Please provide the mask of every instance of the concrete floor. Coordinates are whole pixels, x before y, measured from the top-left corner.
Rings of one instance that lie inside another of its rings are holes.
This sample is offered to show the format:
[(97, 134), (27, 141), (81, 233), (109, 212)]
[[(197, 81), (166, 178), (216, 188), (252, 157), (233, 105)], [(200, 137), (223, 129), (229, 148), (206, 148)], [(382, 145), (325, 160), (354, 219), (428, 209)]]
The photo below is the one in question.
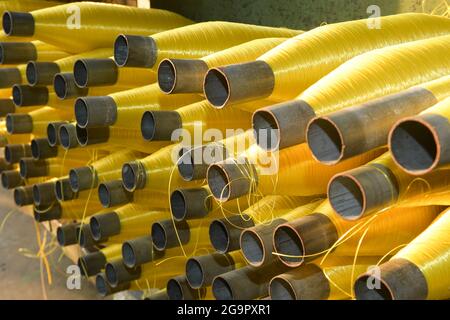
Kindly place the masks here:
[[(44, 287), (41, 282), (40, 259), (25, 256), (26, 253), (36, 254), (38, 250), (36, 231), (33, 219), (19, 210), (14, 203), (10, 192), (1, 190), (0, 195), (0, 228), (5, 218), (11, 210), (15, 210), (6, 220), (0, 233), (0, 299), (34, 299), (38, 300), (47, 299), (65, 300), (70, 299), (99, 299), (94, 286), (86, 280), (82, 280), (80, 290), (69, 290), (66, 286), (67, 277), (66, 270), (68, 266), (74, 264), (68, 258), (63, 255), (60, 247), (48, 256), (53, 283), (49, 285), (47, 279), (47, 274), (44, 267)], [(48, 243), (56, 241), (44, 227), (40, 225), (41, 239), (45, 235)]]

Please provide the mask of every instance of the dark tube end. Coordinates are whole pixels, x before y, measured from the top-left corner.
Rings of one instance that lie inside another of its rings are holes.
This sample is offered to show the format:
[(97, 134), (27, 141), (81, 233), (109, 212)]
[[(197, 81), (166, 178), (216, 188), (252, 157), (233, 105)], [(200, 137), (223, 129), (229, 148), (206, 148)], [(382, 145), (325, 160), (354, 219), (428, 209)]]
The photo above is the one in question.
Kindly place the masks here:
[(405, 259), (401, 259), (397, 258), (389, 261), (381, 265), (379, 271), (373, 274), (369, 273), (360, 276), (356, 281), (354, 285), (354, 291), (357, 300), (425, 300), (428, 295), (428, 287), (426, 279), (423, 274), (417, 266)]
[(255, 61), (251, 62), (224, 66), (225, 67), (211, 68), (206, 74), (204, 80), (204, 94), (208, 101), (216, 108), (222, 108), (228, 104), (232, 104), (242, 102), (259, 99), (269, 96), (273, 91), (275, 80), (273, 72), (270, 66), (265, 61)]
[(27, 186), (23, 187), (18, 187), (14, 189), (14, 200), (17, 206), (21, 206), (20, 207), (33, 204), (33, 187), (31, 186)]
[(20, 72), (18, 68), (14, 67), (10, 68), (1, 68), (0, 71), (0, 88), (9, 88), (16, 84), (22, 83), (22, 77)]
[(171, 248), (179, 246), (181, 240), (181, 244), (184, 244), (188, 242), (190, 238), (190, 229), (188, 224), (184, 221), (180, 222), (176, 222), (171, 220), (164, 220), (157, 222), (153, 223), (151, 230), (151, 234), (154, 247), (159, 251), (162, 251)]
[(349, 220), (355, 220), (369, 214), (374, 213), (384, 208), (397, 201), (399, 194), (399, 186), (394, 174), (386, 166), (374, 164), (357, 168), (334, 176), (330, 181), (328, 187), (328, 195), (330, 203), (334, 210), (343, 218)]
[(56, 157), (58, 154), (58, 148), (54, 146), (50, 146), (50, 145), (47, 138), (36, 138), (31, 141), (31, 154), (36, 160)]
[(240, 246), (245, 258), (249, 264), (255, 267), (260, 267), (278, 261), (277, 257), (272, 254), (273, 250), (273, 232), (277, 226), (287, 222), (285, 219), (278, 218), (273, 220), (268, 224), (263, 223), (251, 228), (246, 229), (241, 233)]
[(227, 148), (221, 143), (215, 142), (209, 144), (188, 148), (180, 148), (179, 153), (179, 158), (177, 162), (178, 170), (182, 178), (186, 181), (198, 180), (206, 178), (209, 165), (218, 162), (220, 162), (230, 157)]
[(91, 127), (101, 127), (113, 125), (117, 119), (117, 107), (114, 99), (108, 96), (102, 96), (100, 97), (88, 97), (78, 98), (75, 103), (75, 117), (77, 121), (77, 125), (82, 128)]
[(266, 252), (264, 245), (264, 241), (257, 233), (250, 230), (243, 230), (240, 241), (241, 245), (241, 248), (246, 259), (251, 265), (256, 266), (260, 266), (266, 259), (267, 254), (271, 255), (271, 252)]
[(19, 12), (5, 11), (3, 14), (2, 21), (3, 29), (6, 35), (10, 36), (27, 37), (33, 36), (34, 34), (35, 23), (33, 15), (31, 13), (23, 12)]
[(107, 86), (114, 85), (117, 81), (118, 77), (118, 73), (117, 66), (112, 59), (80, 59), (75, 62), (73, 72), (75, 81), (78, 86), (82, 88), (88, 87), (101, 86)]
[(121, 224), (119, 216), (114, 212), (108, 212), (110, 213), (99, 214), (92, 216), (90, 220), (90, 227), (93, 238), (97, 241), (101, 241), (106, 240), (109, 236), (119, 235), (121, 228)]
[(9, 144), (5, 146), (4, 151), (4, 160), (10, 164), (18, 163), (22, 158), (26, 158), (31, 157), (32, 153), (32, 149), (30, 145), (26, 144)]
[(34, 87), (27, 85), (23, 85), (15, 84), (12, 88), (12, 93), (13, 101), (17, 107), (38, 106), (43, 106), (47, 104), (49, 96), (48, 88), (44, 86), (37, 87), (39, 86)]
[(37, 59), (37, 53), (36, 48), (34, 44), (29, 42), (0, 42), (0, 64), (21, 64), (26, 63), (29, 61), (33, 61)]
[(75, 126), (76, 138), (80, 146), (84, 146), (104, 143), (108, 141), (110, 132), (108, 127), (83, 128), (79, 127), (80, 126)]
[(254, 165), (248, 163), (244, 164), (238, 163), (238, 160), (232, 159), (216, 163), (209, 166), (207, 173), (207, 180), (212, 194), (217, 200), (225, 202), (243, 196), (252, 192), (257, 183), (257, 178)]
[(56, 182), (45, 182), (43, 183), (39, 183), (34, 185), (33, 188), (33, 198), (35, 205), (40, 207), (44, 206), (48, 206), (55, 202), (57, 199), (54, 191)]
[(89, 89), (87, 88), (81, 88), (76, 85), (75, 80), (73, 73), (59, 73), (55, 75), (53, 83), (55, 94), (61, 99), (66, 99), (79, 97), (83, 96), (87, 96)]
[(150, 141), (171, 141), (173, 132), (178, 129), (182, 129), (182, 120), (178, 112), (174, 111), (146, 111), (143, 115), (141, 121), (141, 132), (144, 139)]
[(289, 147), (306, 141), (305, 134), (308, 122), (315, 117), (315, 112), (307, 103), (301, 100), (294, 100), (277, 104), (257, 110), (253, 115), (253, 127), (258, 145), (263, 149), (272, 151)]
[(71, 123), (67, 123), (60, 126), (59, 127), (58, 133), (59, 141), (61, 145), (65, 150), (70, 149), (78, 147), (79, 145), (77, 137), (77, 130), (75, 125)]
[(19, 163), (19, 171), (22, 178), (43, 177), (47, 175), (48, 171), (48, 165), (46, 161), (47, 160), (36, 160), (32, 158), (22, 158)]
[(309, 124), (307, 130), (307, 143), (315, 159), (324, 164), (331, 165), (338, 163), (344, 157), (344, 147), (343, 138), (338, 128), (331, 119), (324, 117), (313, 119)]
[(8, 171), (3, 171), (1, 174), (1, 179), (2, 187), (5, 189), (12, 189), (16, 187), (21, 186), (25, 183), (21, 176), (19, 172), (20, 171), (12, 170), (6, 170)]
[(12, 134), (27, 133), (31, 133), (33, 128), (33, 121), (31, 117), (27, 114), (8, 114), (6, 117), (6, 126), (8, 133)]
[(95, 171), (91, 167), (87, 166), (86, 167), (82, 167), (71, 169), (69, 173), (69, 177), (70, 185), (73, 191), (77, 192), (90, 189), (96, 187), (98, 183), (98, 179)]
[(53, 147), (60, 144), (59, 135), (59, 128), (63, 125), (68, 124), (68, 122), (52, 122), (48, 124), (47, 129), (47, 138), (49, 145)]
[(270, 296), (272, 300), (297, 300), (296, 296), (295, 291), (292, 286), (291, 283), (284, 278), (282, 277), (276, 277), (271, 280), (269, 288)]
[(60, 201), (66, 201), (74, 199), (77, 195), (71, 188), (69, 178), (64, 178), (66, 179), (60, 179), (56, 181), (55, 186), (55, 192), (56, 198)]
[(213, 281), (212, 285), (212, 289), (214, 297), (218, 300), (233, 300), (234, 295), (232, 289), (225, 279), (220, 276), (217, 276)]
[(45, 86), (54, 84), (54, 75), (60, 72), (59, 66), (53, 62), (41, 62), (31, 61), (27, 63), (26, 71), (26, 75), (29, 85), (33, 86), (40, 85)]
[(127, 35), (119, 35), (116, 39), (114, 46), (114, 58), (117, 65), (121, 67), (131, 67), (150, 68), (155, 65), (157, 57), (157, 46), (155, 41), (150, 37)]
[(89, 277), (95, 275), (101, 271), (104, 267), (107, 261), (105, 256), (102, 252), (98, 251), (99, 252), (93, 252), (79, 258), (77, 263), (80, 269), (83, 276)]
[(205, 278), (203, 269), (201, 264), (196, 260), (191, 258), (187, 261), (186, 266), (186, 277), (189, 283), (192, 288), (199, 288), (205, 285)]
[(275, 230), (273, 237), (273, 241), (274, 251), (278, 253), (278, 257), (282, 263), (289, 267), (298, 267), (306, 261), (312, 260), (318, 257), (318, 254), (330, 248), (338, 239), (336, 228), (329, 218), (319, 213), (315, 213), (279, 226)]
[(130, 283), (125, 282), (115, 287), (114, 288), (110, 286), (108, 282), (107, 283), (106, 275), (102, 273), (99, 273), (96, 277), (95, 282), (96, 288), (101, 297), (105, 297), (112, 294), (126, 290), (130, 289)]
[(191, 288), (185, 276), (178, 276), (171, 279), (167, 282), (167, 286), (166, 291), (168, 296), (170, 300), (200, 300), (206, 294), (206, 290), (203, 288), (199, 290)]
[(16, 112), (16, 108), (14, 103), (13, 100), (8, 98), (9, 99), (0, 99), (0, 117), (5, 117), (10, 113), (14, 113)]
[(125, 189), (131, 192), (137, 189), (141, 189), (145, 187), (146, 181), (146, 170), (144, 166), (138, 161), (132, 161), (134, 162), (125, 163), (122, 168), (122, 182)]
[(105, 266), (105, 272), (108, 283), (113, 287), (116, 287), (122, 283), (131, 281), (136, 280), (140, 277), (141, 273), (141, 267), (135, 268), (127, 268), (123, 263), (122, 259), (116, 259), (107, 263)]
[(60, 246), (66, 246), (73, 245), (78, 243), (77, 237), (77, 233), (78, 227), (81, 225), (78, 223), (70, 223), (61, 226), (57, 228), (57, 240)]
[(133, 194), (128, 191), (124, 188), (121, 180), (115, 180), (106, 182), (100, 184), (98, 188), (98, 195), (101, 203), (105, 208), (109, 208), (114, 206), (121, 205), (131, 202)]
[(96, 246), (97, 242), (93, 239), (89, 224), (82, 224), (77, 230), (77, 232), (78, 242), (81, 247), (88, 249), (94, 248)]
[(152, 261), (161, 254), (159, 253), (155, 253), (153, 249), (153, 244), (151, 236), (145, 236), (129, 240), (123, 243), (122, 248), (122, 256), (124, 264), (129, 268), (133, 268), (138, 266)]
[(417, 175), (422, 175), (431, 171), (440, 165), (445, 165), (450, 163), (450, 145), (448, 142), (450, 138), (450, 125), (448, 119), (442, 116), (430, 114), (404, 119), (397, 123), (390, 132), (389, 139), (389, 144), (390, 150), (395, 161), (401, 168), (410, 174)]
[(270, 295), (273, 300), (327, 300), (330, 296), (330, 281), (319, 266), (312, 264), (307, 264), (288, 272), (278, 275), (272, 279), (269, 285), (269, 289)]
[(243, 229), (249, 228), (254, 226), (253, 220), (249, 216), (245, 215), (241, 216), (239, 215), (212, 221), (209, 228), (209, 233), (210, 241), (214, 248), (220, 253), (224, 253), (240, 249), (240, 236)]
[(346, 176), (342, 175), (337, 175), (330, 182), (328, 191), (330, 203), (335, 211), (344, 218), (350, 220), (356, 220), (360, 218), (366, 210), (365, 193), (360, 183), (351, 175)]
[(211, 211), (212, 207), (212, 200), (210, 194), (207, 189), (203, 188), (195, 188), (191, 189), (179, 189), (172, 192), (170, 199), (171, 212), (175, 220), (179, 221), (187, 219), (193, 219), (204, 218)]
[(208, 66), (204, 61), (197, 59), (163, 59), (159, 65), (158, 70), (158, 83), (160, 88), (163, 92), (168, 94), (187, 93), (202, 93), (203, 89), (203, 82), (204, 76), (208, 70)]
[(192, 288), (197, 289), (201, 287), (210, 286), (215, 276), (231, 271), (235, 269), (235, 262), (231, 256), (227, 254), (213, 253), (213, 254), (195, 257), (189, 259), (186, 264), (186, 277), (188, 282)]

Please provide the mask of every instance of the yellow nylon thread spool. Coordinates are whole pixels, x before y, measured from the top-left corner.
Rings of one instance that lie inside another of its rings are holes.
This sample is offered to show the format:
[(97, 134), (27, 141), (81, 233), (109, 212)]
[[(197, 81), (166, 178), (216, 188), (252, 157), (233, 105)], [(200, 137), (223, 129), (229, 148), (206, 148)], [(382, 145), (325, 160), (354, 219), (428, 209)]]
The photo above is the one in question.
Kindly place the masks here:
[[(450, 36), (442, 36), (380, 49), (360, 56), (342, 65), (302, 93), (298, 98), (305, 101), (314, 109), (317, 114), (326, 114), (347, 106), (352, 105), (402, 90), (414, 85), (438, 78), (450, 74), (450, 60), (442, 53), (450, 51)], [(358, 83), (358, 92), (356, 95), (354, 89)], [(337, 100), (335, 94), (339, 94)], [(342, 77), (343, 73), (347, 76)]]
[[(351, 256), (380, 256), (393, 253), (393, 249), (398, 248), (410, 241), (424, 230), (429, 225), (442, 208), (436, 207), (394, 208), (379, 214), (356, 221), (347, 221), (335, 214), (327, 199), (323, 204), (318, 207), (313, 214), (289, 222), (278, 227), (274, 233), (274, 243), (275, 253), (283, 263), (291, 267), (298, 266), (307, 261), (324, 255), (323, 260), (332, 252), (336, 255)], [(320, 238), (312, 235), (321, 234)]]
[(273, 37), (291, 37), (301, 33), (301, 31), (279, 28), (268, 27), (230, 22), (216, 21), (210, 22), (203, 22), (159, 33), (146, 38), (140, 38), (138, 46), (148, 51), (148, 57), (143, 56), (139, 57), (131, 52), (135, 44), (126, 43), (127, 36), (122, 36), (117, 39), (115, 51), (115, 59), (119, 66), (142, 67), (157, 67), (160, 62), (166, 58), (194, 59), (199, 58), (248, 41), (257, 39)]
[(59, 48), (40, 41), (25, 42), (21, 41), (1, 41), (0, 44), (2, 52), (2, 57), (0, 63), (3, 66), (13, 66), (22, 63), (26, 63), (31, 60), (42, 62), (48, 62), (67, 57), (70, 55)]
[[(368, 231), (364, 238), (362, 245), (359, 248), (359, 255), (364, 256), (381, 256), (385, 254), (394, 247), (407, 243), (427, 228), (441, 210), (440, 207), (431, 207), (399, 208), (393, 208), (381, 213), (365, 227)], [(328, 200), (315, 212), (320, 212), (328, 217), (336, 228), (339, 239), (340, 237), (357, 224), (367, 222), (371, 217), (364, 218), (357, 221), (347, 221), (336, 215)], [(351, 232), (346, 238), (342, 239), (342, 243), (338, 242), (335, 253), (341, 255), (353, 255), (359, 241), (359, 237), (365, 229), (354, 232)]]
[(63, 51), (58, 47), (51, 45), (45, 43), (40, 41), (34, 41), (32, 42), (35, 46), (37, 51), (37, 57), (36, 61), (40, 62), (41, 61), (53, 61), (61, 59), (66, 57), (70, 55), (69, 54)]
[[(366, 19), (326, 25), (314, 29), (292, 38), (271, 50), (256, 60), (260, 64), (265, 64), (273, 73), (272, 86), (267, 85), (267, 89), (263, 92), (255, 88), (261, 84), (256, 82), (253, 88), (246, 87), (247, 92), (237, 95), (230, 100), (229, 92), (224, 92), (223, 98), (212, 104), (218, 107), (244, 100), (266, 97), (281, 99), (292, 99), (321, 78), (343, 63), (360, 54), (379, 48), (402, 43), (447, 34), (450, 27), (448, 19), (419, 13), (407, 13), (380, 18), (381, 28), (377, 29), (370, 28), (370, 21)], [(256, 63), (217, 68), (226, 76), (229, 72), (243, 77), (244, 73), (239, 75), (239, 71)], [(232, 90), (240, 90), (232, 83), (228, 83)], [(253, 73), (244, 79), (250, 81), (254, 77)]]
[(269, 128), (277, 131), (277, 138), (275, 142), (269, 143), (267, 149), (283, 148), (306, 141), (306, 128), (309, 121), (316, 116), (324, 115), (361, 103), (401, 91), (415, 85), (450, 74), (450, 58), (442, 53), (450, 50), (450, 36), (442, 36), (428, 39), (415, 41), (379, 49), (358, 56), (348, 61), (337, 68), (308, 88), (294, 100), (265, 108), (255, 113), (253, 117), (254, 127), (260, 134), (262, 130)]
[[(16, 132), (19, 133), (31, 133), (37, 137), (45, 137), (47, 134), (47, 128), (48, 122), (63, 121), (67, 121), (71, 120), (73, 116), (71, 112), (53, 108), (49, 107), (42, 107), (27, 114), (21, 115), (21, 119), (27, 123), (27, 127), (22, 130), (26, 132)], [(14, 131), (14, 124), (15, 120), (18, 115), (13, 114), (8, 117), (6, 121), (10, 118), (12, 125)], [(15, 131), (11, 132), (15, 134)]]
[(73, 71), (77, 85), (82, 88), (89, 87), (117, 85), (128, 86), (132, 87), (141, 86), (156, 82), (156, 74), (152, 69), (132, 68), (118, 68), (112, 56), (105, 59), (80, 59), (75, 62)]
[[(128, 240), (137, 237), (148, 235), (150, 234), (151, 227), (153, 223), (163, 219), (167, 218), (171, 215), (166, 211), (147, 210), (140, 212), (142, 213), (132, 216), (120, 216), (120, 233), (116, 235), (111, 236), (111, 238), (115, 239), (119, 238), (124, 240)], [(113, 210), (119, 215), (120, 211)]]
[[(136, 128), (136, 123), (140, 122), (144, 112), (150, 110), (171, 110), (202, 100), (201, 96), (192, 94), (187, 94), (172, 96), (166, 95), (160, 92), (157, 83), (149, 85), (113, 93), (107, 96), (91, 98), (90, 97), (80, 98), (75, 105), (75, 113), (78, 124), (83, 127), (91, 127), (109, 125), (113, 125), (119, 128)], [(83, 116), (82, 120), (78, 115), (79, 111)], [(107, 117), (108, 114), (113, 114), (113, 116)]]
[[(272, 295), (272, 299), (286, 299), (285, 295), (289, 295), (289, 299), (302, 300), (318, 299), (321, 300), (340, 300), (347, 299), (352, 297), (352, 283), (351, 279), (354, 275), (358, 276), (366, 272), (368, 267), (376, 263), (376, 259), (371, 257), (365, 257), (361, 259), (354, 265), (353, 258), (349, 257), (330, 256), (322, 263), (318, 260), (292, 270), (275, 277), (271, 280), (270, 291)], [(282, 287), (277, 287), (278, 281), (281, 286), (284, 282), (288, 285), (287, 289), (282, 290)], [(308, 286), (308, 284), (312, 285), (314, 289)]]
[(0, 83), (0, 87), (3, 89), (9, 88), (7, 91), (9, 91), (9, 93), (8, 98), (11, 94), (11, 90), (10, 87), (14, 85), (15, 84), (20, 84), (25, 83), (26, 79), (26, 65), (24, 64), (19, 64), (19, 65), (11, 67), (12, 68), (0, 68), (0, 76), (2, 77), (2, 81)]
[(288, 38), (267, 38), (253, 40), (211, 54), (201, 58), (192, 60), (186, 59), (168, 59), (162, 60), (158, 67), (158, 82), (162, 91), (169, 94), (174, 93), (203, 93), (203, 84), (204, 76), (209, 68), (217, 66), (253, 61), (261, 55), (286, 40)]
[(346, 219), (354, 220), (394, 206), (408, 207), (434, 205), (449, 205), (448, 188), (450, 181), (449, 170), (437, 170), (420, 177), (413, 176), (402, 171), (394, 162), (389, 153), (386, 153), (365, 165), (336, 175), (330, 181), (328, 188), (328, 195), (333, 207), (339, 215)]
[(450, 230), (450, 211), (447, 209), (437, 218), (435, 222), (422, 233), (413, 240), (404, 248), (399, 251), (391, 260), (399, 259), (405, 259), (409, 261), (419, 268), (426, 280), (428, 287), (428, 292), (427, 299), (448, 299), (450, 295), (448, 288), (449, 286), (449, 259), (450, 253), (449, 248), (450, 238), (449, 240)]
[[(381, 147), (387, 144), (390, 130), (395, 123), (405, 117), (414, 115), (430, 107), (436, 103), (450, 96), (450, 77), (449, 75), (412, 87), (402, 91), (375, 99), (312, 119), (307, 125), (306, 136), (308, 145), (316, 159), (325, 164), (331, 165), (365, 151)], [(354, 132), (362, 132), (356, 136)], [(356, 117), (358, 121), (354, 121)]]
[(175, 169), (176, 164), (173, 160), (174, 158), (173, 153), (179, 149), (179, 145), (171, 145), (161, 149), (150, 155), (142, 159), (125, 164), (122, 170), (122, 179), (124, 186), (127, 190), (144, 189), (148, 191), (157, 192), (166, 196), (168, 202), (168, 197), (172, 190), (172, 189), (182, 187), (192, 187), (201, 185), (201, 181), (194, 183), (190, 183), (183, 180)]
[[(124, 6), (89, 2), (77, 2), (31, 12), (31, 16), (34, 21), (34, 28), (33, 39), (38, 39), (57, 46), (74, 53), (92, 50), (92, 49), (109, 47), (113, 45), (115, 37), (124, 32), (133, 34), (146, 35), (155, 33), (174, 28), (180, 27), (191, 23), (191, 21), (181, 16), (164, 10), (136, 8)], [(79, 14), (81, 18), (80, 28), (67, 29), (67, 22), (76, 26), (77, 20), (73, 13)], [(12, 35), (20, 35), (15, 33), (13, 24)]]

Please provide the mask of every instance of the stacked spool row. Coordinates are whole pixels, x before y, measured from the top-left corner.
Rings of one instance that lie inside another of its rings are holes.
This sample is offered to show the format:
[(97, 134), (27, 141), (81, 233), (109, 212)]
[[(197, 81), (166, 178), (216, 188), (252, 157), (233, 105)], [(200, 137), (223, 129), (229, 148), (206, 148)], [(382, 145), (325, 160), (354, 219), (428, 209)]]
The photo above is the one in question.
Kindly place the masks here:
[[(423, 14), (404, 14), (380, 18), (381, 29), (373, 29), (367, 19), (320, 26), (307, 32), (227, 22), (196, 23), (168, 11), (84, 2), (76, 3), (82, 20), (78, 28), (68, 28), (67, 4), (36, 10), (39, 1), (22, 1), (20, 9), (2, 0), (4, 33), (0, 47), (1, 120), (3, 153), (1, 181), (4, 188), (12, 190), (17, 206), (32, 206), (36, 222), (59, 220), (56, 238), (61, 246), (81, 245), (84, 255), (77, 261), (84, 276), (94, 277), (99, 294), (107, 295), (126, 290), (141, 290), (151, 299), (449, 299), (449, 214), (445, 208), (450, 204), (447, 163), (450, 101), (450, 19)], [(378, 286), (367, 285), (374, 279)]]

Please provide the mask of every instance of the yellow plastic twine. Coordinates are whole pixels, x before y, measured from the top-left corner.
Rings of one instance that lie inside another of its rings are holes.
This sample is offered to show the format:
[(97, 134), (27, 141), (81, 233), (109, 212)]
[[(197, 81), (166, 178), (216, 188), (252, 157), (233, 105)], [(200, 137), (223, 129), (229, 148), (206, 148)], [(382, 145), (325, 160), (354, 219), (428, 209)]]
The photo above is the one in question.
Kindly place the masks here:
[(88, 2), (76, 2), (34, 11), (31, 13), (34, 20), (34, 31), (33, 38), (55, 45), (73, 53), (88, 51), (97, 48), (104, 48), (112, 46), (116, 37), (122, 33), (144, 35), (152, 34), (166, 30), (183, 26), (191, 23), (191, 21), (181, 16), (168, 11), (153, 9), (147, 9), (116, 5)]
[(450, 284), (450, 212), (448, 208), (436, 219), (430, 227), (429, 227), (395, 255), (392, 260), (399, 258), (408, 260), (420, 269), (426, 280), (428, 289), (427, 299), (446, 299), (450, 298), (450, 292), (449, 288)]
[[(192, 59), (203, 57), (216, 52), (256, 39), (275, 37), (291, 37), (297, 35), (302, 32), (283, 28), (276, 28), (245, 24), (231, 22), (214, 21), (210, 22), (203, 22), (155, 34), (150, 38), (154, 44), (153, 52), (148, 52), (153, 57), (146, 63), (145, 67), (157, 67), (162, 60), (167, 58)], [(115, 61), (122, 66), (133, 66), (128, 63), (129, 56), (125, 57), (121, 56), (116, 41)], [(118, 41), (126, 41), (119, 38)]]

